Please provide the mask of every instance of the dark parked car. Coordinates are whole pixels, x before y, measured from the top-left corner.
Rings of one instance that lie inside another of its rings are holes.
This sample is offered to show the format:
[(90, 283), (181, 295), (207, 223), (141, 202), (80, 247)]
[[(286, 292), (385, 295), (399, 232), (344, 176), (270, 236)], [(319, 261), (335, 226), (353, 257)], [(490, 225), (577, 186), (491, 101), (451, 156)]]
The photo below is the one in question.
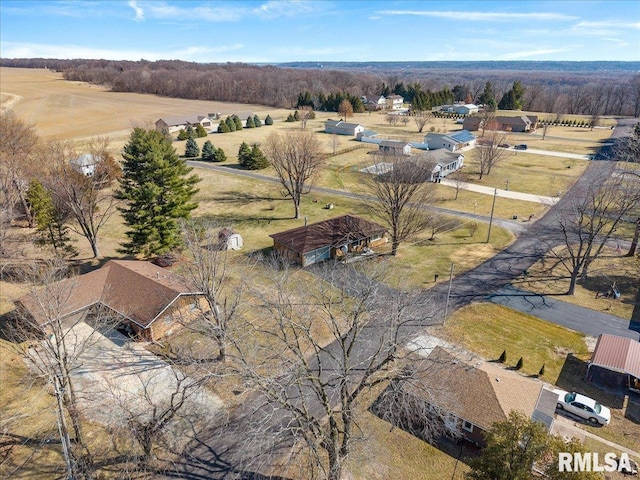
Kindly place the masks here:
[(499, 144), (498, 147), (503, 148), (510, 148), (510, 145), (506, 143), (501, 143), (503, 144)]
[(519, 150), (527, 150), (528, 146), (525, 144), (514, 145), (514, 149)]

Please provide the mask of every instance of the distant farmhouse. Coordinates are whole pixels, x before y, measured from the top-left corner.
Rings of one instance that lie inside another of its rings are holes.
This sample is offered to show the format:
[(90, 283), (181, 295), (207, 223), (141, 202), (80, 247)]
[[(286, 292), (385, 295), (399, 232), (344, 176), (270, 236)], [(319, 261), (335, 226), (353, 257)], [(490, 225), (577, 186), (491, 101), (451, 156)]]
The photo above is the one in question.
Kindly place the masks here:
[(288, 258), (303, 267), (334, 258), (340, 258), (352, 252), (359, 253), (386, 242), (384, 236), (386, 228), (378, 224), (352, 215), (343, 216), (269, 235), (273, 239), (275, 251), (284, 258)]
[(491, 124), (485, 127), (483, 118), (478, 116), (465, 118), (463, 124), (463, 129), (470, 131), (476, 131), (480, 130), (484, 127), (489, 130), (497, 130), (520, 133), (532, 132), (537, 128), (538, 120), (538, 116), (530, 116), (523, 115), (519, 116), (497, 116), (491, 120)]
[(394, 94), (387, 97), (386, 98), (386, 108), (392, 110), (401, 110), (403, 107), (404, 102), (404, 98), (403, 97), (399, 95)]
[(452, 113), (464, 115), (471, 115), (479, 112), (479, 106), (472, 104), (456, 104), (454, 105), (445, 105), (440, 107), (440, 111), (448, 113)]
[(365, 128), (363, 125), (354, 123), (348, 123), (341, 120), (332, 120), (330, 119), (325, 122), (325, 132), (328, 133), (342, 135), (356, 136), (365, 130)]
[(425, 137), (424, 143), (428, 144), (429, 150), (444, 149), (454, 152), (470, 147), (475, 146), (477, 138), (472, 133), (465, 129), (457, 132), (441, 134), (435, 133), (428, 133)]
[(96, 166), (99, 162), (98, 158), (92, 154), (87, 153), (75, 158), (70, 161), (72, 168), (79, 172), (88, 177), (92, 177), (94, 175)]
[(361, 97), (361, 99), (367, 109), (372, 110), (381, 110), (387, 107), (387, 100), (384, 96), (380, 95), (367, 95)]
[(210, 114), (206, 116), (198, 115), (189, 115), (166, 117), (161, 118), (155, 122), (156, 130), (167, 131), (172, 134), (190, 126), (194, 128), (199, 124), (206, 129), (210, 129), (213, 124), (211, 119), (216, 117), (216, 114)]

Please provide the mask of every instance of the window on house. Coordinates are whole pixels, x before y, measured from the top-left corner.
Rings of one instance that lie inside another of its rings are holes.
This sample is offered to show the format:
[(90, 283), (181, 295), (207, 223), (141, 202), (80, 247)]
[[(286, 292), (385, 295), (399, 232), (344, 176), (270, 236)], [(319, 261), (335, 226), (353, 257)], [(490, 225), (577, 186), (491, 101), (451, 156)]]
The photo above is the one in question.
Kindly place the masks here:
[(465, 421), (464, 421), (462, 426), (464, 430), (468, 431), (469, 432), (473, 432), (473, 425), (471, 422)]

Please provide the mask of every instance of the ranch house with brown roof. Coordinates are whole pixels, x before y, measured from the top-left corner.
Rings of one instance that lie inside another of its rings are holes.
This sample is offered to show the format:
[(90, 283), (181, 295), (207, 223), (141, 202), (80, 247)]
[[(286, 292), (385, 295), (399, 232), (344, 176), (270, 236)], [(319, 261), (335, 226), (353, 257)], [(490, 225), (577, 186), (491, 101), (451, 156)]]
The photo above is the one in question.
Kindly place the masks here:
[(63, 280), (56, 285), (56, 292), (64, 292), (64, 303), (58, 311), (48, 312), (42, 301), (32, 294), (20, 298), (16, 303), (17, 308), (44, 326), (52, 321), (51, 314), (55, 314), (58, 320), (79, 315), (86, 318), (99, 306), (107, 307), (119, 319), (119, 323), (129, 328), (132, 333), (141, 340), (152, 341), (162, 337), (177, 325), (177, 321), (192, 319), (200, 312), (202, 293), (195, 290), (186, 279), (163, 268), (146, 261), (124, 260), (111, 260), (101, 268), (86, 274)]
[(343, 216), (334, 218), (270, 235), (274, 242), (274, 250), (283, 257), (287, 258), (304, 267), (326, 260), (343, 257), (351, 252), (359, 253), (387, 242), (384, 236), (386, 228), (374, 222), (350, 215)]
[[(430, 411), (442, 417), (446, 434), (453, 437), (462, 438), (478, 446), (485, 446), (484, 432), (489, 431), (495, 422), (507, 420), (510, 411), (517, 411), (534, 420), (544, 424), (549, 432), (553, 424), (557, 399), (557, 395), (544, 388), (543, 382), (506, 370), (502, 367), (486, 361), (472, 362), (450, 352), (445, 348), (436, 345), (420, 367), (415, 379), (400, 386), (400, 395), (408, 395), (415, 401), (423, 404), (426, 411)], [(412, 433), (421, 431), (426, 426), (413, 423), (417, 420), (407, 418), (400, 422), (411, 429)], [(430, 421), (424, 417), (423, 421)]]

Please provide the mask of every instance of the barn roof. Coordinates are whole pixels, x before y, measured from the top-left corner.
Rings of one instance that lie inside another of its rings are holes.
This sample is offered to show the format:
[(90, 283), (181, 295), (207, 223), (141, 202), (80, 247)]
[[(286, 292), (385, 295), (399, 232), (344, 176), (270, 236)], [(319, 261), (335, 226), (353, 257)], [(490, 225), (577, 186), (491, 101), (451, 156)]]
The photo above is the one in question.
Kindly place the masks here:
[(590, 363), (603, 368), (621, 373), (631, 374), (635, 377), (640, 378), (640, 342), (631, 338), (623, 337), (607, 334), (601, 334), (598, 338)]

